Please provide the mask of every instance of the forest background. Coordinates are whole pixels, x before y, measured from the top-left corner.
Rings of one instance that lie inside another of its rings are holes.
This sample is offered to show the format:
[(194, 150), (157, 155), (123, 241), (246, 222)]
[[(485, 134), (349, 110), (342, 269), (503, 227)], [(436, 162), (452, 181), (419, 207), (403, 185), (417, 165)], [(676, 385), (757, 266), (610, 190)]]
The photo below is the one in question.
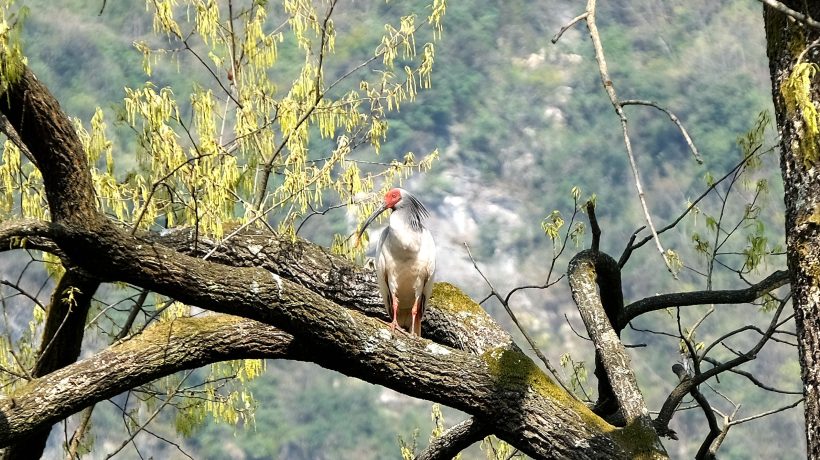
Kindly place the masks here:
[[(473, 1), (449, 2), (430, 87), (389, 117), (390, 128), (377, 161), (402, 160), (409, 151), (420, 157), (438, 149), (432, 170), (409, 178), (404, 186), (418, 194), (432, 211), (431, 224), (439, 249), (438, 280), (454, 283), (479, 301), (490, 291), (464, 248), (467, 243), (477, 264), (500, 292), (541, 281), (553, 252), (541, 224), (556, 209), (569, 216), (574, 208), (572, 187), (596, 197), (597, 215), (604, 232), (602, 249), (617, 255), (643, 220), (621, 143), (619, 123), (601, 87), (592, 51), (582, 29), (568, 31), (557, 45), (549, 40), (579, 9), (567, 1)], [(755, 127), (761, 112), (773, 112), (760, 3), (751, 0), (709, 1), (632, 0), (599, 4), (598, 20), (610, 64), (611, 75), (623, 97), (657, 101), (675, 112), (692, 136), (705, 161), (698, 165), (675, 125), (649, 108), (629, 108), (635, 146), (652, 213), (661, 223), (673, 219), (717, 177), (729, 171), (742, 157), (737, 140)], [(255, 401), (253, 424), (238, 426), (210, 421), (179, 438), (174, 416), (159, 416), (150, 430), (173, 441), (194, 458), (396, 458), (400, 438), (425, 444), (432, 427), (430, 402), (417, 400), (307, 364), (270, 361), (264, 374), (248, 384)], [(123, 87), (139, 87), (146, 82), (141, 56), (132, 43), (153, 37), (152, 18), (141, 1), (132, 0), (95, 5), (83, 1), (20, 1), (31, 9), (21, 37), (31, 70), (54, 92), (66, 111), (87, 125), (99, 106), (111, 121), (122, 111)], [(528, 290), (512, 298), (511, 306), (552, 362), (567, 362), (566, 372), (584, 365), (594, 390), (592, 347), (574, 332), (584, 329), (563, 282), (544, 290)], [(339, 31), (332, 66), (346, 69), (372, 54), (384, 27), (411, 9), (410, 2), (340, 1), (333, 18)], [(806, 456), (800, 407), (771, 417), (734, 428), (720, 452), (724, 458), (772, 457), (799, 458)], [(649, 407), (657, 407), (676, 382), (668, 369), (679, 357), (675, 338), (627, 330), (623, 341), (648, 347), (630, 349)], [(658, 267), (659, 257), (645, 248), (630, 264), (646, 268), (624, 276), (626, 301), (659, 292), (703, 289), (702, 279), (682, 269), (678, 281)], [(794, 348), (773, 347), (747, 368), (773, 386), (799, 391), (799, 369)], [(774, 155), (763, 169), (771, 188), (762, 219), (773, 231), (761, 230), (773, 247), (782, 243), (782, 189)], [(352, 234), (356, 225), (342, 208), (309, 219), (299, 234), (320, 244), (331, 245), (333, 232)], [(665, 442), (672, 458), (692, 457), (698, 447), (704, 423), (698, 411), (684, 411), (672, 424), (682, 440)], [(769, 394), (727, 378), (712, 384), (732, 399), (743, 402), (741, 413), (751, 414), (773, 407)], [(94, 452), (108, 452), (122, 441), (108, 428), (124, 423), (115, 406), (102, 404), (93, 416)], [(156, 65), (150, 80), (158, 87), (182, 88), (207, 81), (185, 70), (198, 64), (184, 54), (177, 65)], [(108, 132), (121, 176), (134, 167), (135, 136), (125, 126), (110, 122)], [(706, 218), (685, 223), (681, 231), (663, 241), (687, 262), (698, 257), (692, 238)], [(767, 316), (764, 312), (723, 315), (699, 332), (705, 336)], [(178, 447), (142, 433), (136, 443), (156, 458), (183, 458)], [(668, 328), (668, 313), (658, 312), (636, 321), (635, 328), (662, 331)], [(14, 280), (27, 259), (2, 255), (0, 277)], [(518, 333), (503, 309), (491, 299), (482, 305), (512, 333)], [(25, 328), (31, 318), (23, 314), (10, 318), (11, 329)], [(54, 428), (49, 451), (56, 455), (63, 432)], [(299, 64), (300, 55), (284, 47), (281, 59)], [(704, 312), (694, 309), (684, 312), (684, 323), (695, 321)], [(458, 422), (464, 415), (444, 409), (447, 422)], [(374, 151), (364, 149), (356, 157), (373, 160)], [(136, 451), (125, 449), (119, 458), (137, 458)], [(287, 86), (292, 74), (278, 77)], [(481, 456), (476, 445), (468, 455)]]

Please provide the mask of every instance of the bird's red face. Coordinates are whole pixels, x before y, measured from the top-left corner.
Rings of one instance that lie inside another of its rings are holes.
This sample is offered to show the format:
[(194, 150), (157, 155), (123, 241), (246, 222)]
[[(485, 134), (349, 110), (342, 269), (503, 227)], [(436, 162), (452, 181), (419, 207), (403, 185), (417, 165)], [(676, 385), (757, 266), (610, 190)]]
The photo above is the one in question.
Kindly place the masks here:
[(401, 200), (401, 192), (398, 188), (394, 188), (387, 192), (384, 198), (385, 208), (393, 209), (396, 204)]

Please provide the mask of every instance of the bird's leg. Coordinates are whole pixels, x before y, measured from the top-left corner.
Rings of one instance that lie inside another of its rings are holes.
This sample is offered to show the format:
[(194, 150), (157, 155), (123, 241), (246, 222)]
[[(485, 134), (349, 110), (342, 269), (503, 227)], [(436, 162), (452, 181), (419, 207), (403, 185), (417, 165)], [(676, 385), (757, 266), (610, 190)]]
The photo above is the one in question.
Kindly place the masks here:
[(395, 332), (397, 325), (398, 327), (397, 317), (399, 304), (398, 303), (398, 299), (396, 295), (392, 295), (392, 302), (393, 314), (392, 321), (390, 324), (390, 328), (392, 332)]
[(419, 313), (419, 299), (420, 298), (416, 297), (411, 312), (412, 317), (411, 328), (411, 335), (420, 335), (420, 323), (419, 325), (419, 329), (417, 332), (416, 329), (417, 320)]

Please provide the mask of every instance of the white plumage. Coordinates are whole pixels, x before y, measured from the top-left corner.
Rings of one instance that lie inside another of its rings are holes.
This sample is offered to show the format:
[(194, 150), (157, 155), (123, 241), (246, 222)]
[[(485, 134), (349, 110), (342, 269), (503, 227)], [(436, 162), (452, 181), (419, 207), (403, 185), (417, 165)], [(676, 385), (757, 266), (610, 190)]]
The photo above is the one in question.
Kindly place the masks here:
[(386, 194), (383, 205), (369, 217), (359, 233), (363, 232), (368, 225), (387, 209), (393, 210), (389, 220), (389, 224), (382, 232), (377, 246), (376, 259), (376, 266), (379, 288), (389, 315), (393, 318), (391, 328), (398, 326), (414, 334), (421, 335), (421, 322), (427, 300), (431, 297), (436, 261), (436, 249), (432, 235), (423, 222), (429, 213), (415, 196), (400, 188), (393, 188)]

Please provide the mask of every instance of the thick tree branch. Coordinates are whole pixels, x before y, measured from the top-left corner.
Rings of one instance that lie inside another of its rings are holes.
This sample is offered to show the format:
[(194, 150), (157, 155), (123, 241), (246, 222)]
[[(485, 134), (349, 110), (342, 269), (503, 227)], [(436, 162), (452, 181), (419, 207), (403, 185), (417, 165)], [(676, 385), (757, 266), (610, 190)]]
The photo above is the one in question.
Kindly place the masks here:
[[(256, 267), (263, 268), (283, 278), (294, 282), (344, 307), (360, 311), (368, 315), (389, 320), (383, 302), (377, 290), (374, 272), (356, 265), (346, 258), (333, 254), (325, 248), (300, 238), (294, 239), (286, 235), (274, 235), (264, 230), (248, 228), (234, 236), (229, 244), (223, 243), (217, 246), (215, 242), (206, 239), (194, 240), (196, 233), (191, 229), (181, 229), (161, 235), (146, 235), (146, 239), (157, 242), (194, 257), (200, 257), (210, 253), (210, 261), (236, 267)], [(482, 309), (455, 287), (439, 282), (424, 317), (425, 337), (452, 347), (480, 354), (499, 346), (514, 346), (511, 336), (504, 330)]]
[(642, 395), (638, 386), (626, 351), (617, 334), (610, 323), (596, 287), (596, 272), (594, 259), (596, 254), (591, 251), (582, 251), (569, 262), (568, 277), (573, 297), (603, 365), (612, 384), (612, 388), (628, 427), (636, 430), (651, 440), (657, 452), (665, 452), (655, 431)]
[[(798, 84), (800, 67), (808, 65), (816, 69), (820, 62), (817, 46), (820, 41), (820, 28), (811, 28), (786, 16), (790, 12), (770, 6), (763, 9), (772, 92), (780, 144), (780, 163), (784, 186), (786, 250), (791, 282), (798, 349), (805, 400), (804, 409), (806, 425), (807, 453), (808, 458), (820, 458), (820, 313), (820, 204), (820, 155), (818, 147), (817, 114), (809, 111), (807, 107), (816, 108), (820, 100), (820, 80), (815, 76), (805, 85)], [(820, 2), (801, 0), (783, 0), (766, 4), (780, 4), (793, 11), (801, 10), (806, 17), (820, 18)], [(803, 101), (796, 107), (795, 100)]]
[[(327, 249), (300, 238), (294, 240), (285, 235), (275, 235), (263, 230), (248, 228), (232, 237), (230, 244), (221, 243), (208, 260), (233, 267), (259, 267), (303, 286), (344, 307), (359, 310), (370, 316), (389, 319), (377, 290), (374, 273), (357, 266), (347, 259), (330, 253)], [(512, 343), (512, 338), (485, 312), (456, 288), (440, 283), (437, 287), (441, 292), (432, 299), (424, 318), (425, 337), (450, 346), (480, 354), (491, 348)], [(64, 256), (55, 243), (55, 227), (48, 223), (31, 219), (0, 223), (0, 248), (19, 248), (38, 249)], [(217, 246), (215, 242), (202, 237), (196, 242), (197, 233), (187, 227), (162, 234), (139, 234), (146, 241), (160, 243), (185, 254), (200, 258)], [(465, 315), (469, 317), (469, 321), (464, 321)]]
[(134, 338), (123, 341), (90, 358), (65, 367), (46, 376), (32, 381), (12, 394), (10, 398), (0, 398), (0, 445), (7, 445), (42, 427), (46, 427), (93, 403), (113, 396), (125, 390), (179, 370), (198, 367), (211, 362), (237, 358), (281, 358), (300, 359), (300, 348), (293, 346), (293, 338), (284, 332), (251, 320), (223, 315), (181, 319), (156, 324)]
[(62, 253), (52, 239), (51, 234), (50, 224), (41, 220), (31, 219), (19, 219), (0, 222), (0, 252), (15, 249), (29, 249), (40, 250), (58, 255), (62, 255)]
[(5, 115), (23, 143), (35, 158), (35, 162), (42, 173), (51, 216), (54, 221), (67, 220), (77, 222), (98, 217), (90, 173), (84, 151), (74, 128), (62, 111), (59, 104), (44, 85), (26, 67), (18, 80), (10, 83), (0, 99), (0, 113)]

